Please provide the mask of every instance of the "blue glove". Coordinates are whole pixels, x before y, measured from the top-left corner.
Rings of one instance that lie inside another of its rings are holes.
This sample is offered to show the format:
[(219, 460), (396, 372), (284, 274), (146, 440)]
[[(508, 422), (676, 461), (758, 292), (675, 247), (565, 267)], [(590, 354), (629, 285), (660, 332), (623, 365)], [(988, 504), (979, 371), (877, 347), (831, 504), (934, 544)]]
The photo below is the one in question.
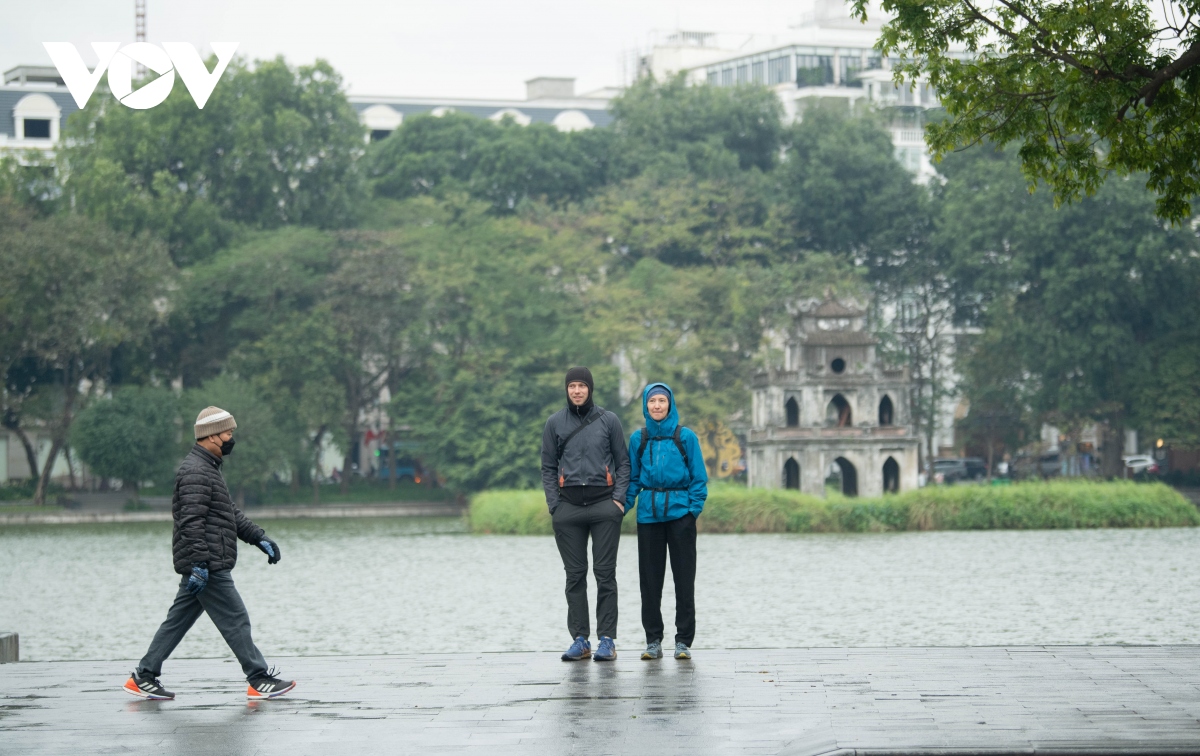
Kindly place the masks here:
[(191, 595), (197, 596), (206, 588), (209, 576), (209, 572), (207, 568), (207, 563), (196, 563), (193, 566), (186, 588)]
[(278, 544), (268, 538), (265, 538), (257, 544), (258, 548), (268, 555), (268, 563), (272, 565), (278, 563), (281, 558), (281, 553)]

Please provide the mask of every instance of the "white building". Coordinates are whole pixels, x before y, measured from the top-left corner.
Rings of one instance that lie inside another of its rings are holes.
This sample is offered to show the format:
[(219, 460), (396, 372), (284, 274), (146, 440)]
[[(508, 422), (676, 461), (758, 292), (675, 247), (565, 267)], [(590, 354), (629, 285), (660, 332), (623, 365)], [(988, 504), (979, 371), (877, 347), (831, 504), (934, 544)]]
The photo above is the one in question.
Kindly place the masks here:
[(882, 24), (877, 14), (866, 25), (849, 16), (845, 0), (816, 0), (813, 11), (785, 33), (777, 35), (734, 35), (681, 31), (668, 34), (653, 42), (652, 51), (638, 59), (638, 75), (651, 75), (660, 80), (684, 71), (690, 83), (724, 87), (752, 83), (767, 85), (778, 95), (788, 119), (802, 120), (804, 111), (813, 104), (836, 102), (852, 109), (868, 103), (891, 112), (890, 130), (897, 160), (924, 182), (935, 175), (923, 138), (924, 111), (940, 106), (934, 91), (922, 80), (907, 86), (895, 85), (890, 62), (874, 49)]
[(575, 80), (570, 78), (540, 77), (526, 81), (527, 96), (525, 100), (396, 97), (350, 95), (349, 100), (358, 112), (361, 121), (368, 131), (368, 139), (374, 141), (384, 138), (401, 125), (406, 117), (425, 113), (440, 115), (449, 112), (458, 112), (496, 121), (509, 117), (518, 124), (544, 123), (552, 125), (561, 131), (578, 131), (608, 125), (613, 120), (608, 110), (609, 101), (620, 91), (613, 88), (601, 89), (579, 95), (575, 94)]
[(0, 88), (0, 153), (23, 153), (29, 150), (49, 152), (57, 143), (65, 126), (67, 117), (79, 109), (55, 68), (51, 66), (18, 66), (4, 73), (4, 83)]

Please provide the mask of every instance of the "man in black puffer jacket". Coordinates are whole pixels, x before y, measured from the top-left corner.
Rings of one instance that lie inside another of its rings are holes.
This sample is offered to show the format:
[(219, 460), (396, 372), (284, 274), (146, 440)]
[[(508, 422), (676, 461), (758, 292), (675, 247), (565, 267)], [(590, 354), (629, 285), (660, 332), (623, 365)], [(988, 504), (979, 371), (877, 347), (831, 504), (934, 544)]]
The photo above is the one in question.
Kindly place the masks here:
[(296, 683), (276, 678), (253, 641), (248, 614), (229, 573), (237, 563), (237, 539), (255, 545), (267, 554), (269, 565), (280, 561), (280, 547), (234, 505), (220, 470), (223, 458), (233, 452), (235, 421), (231, 414), (215, 406), (201, 411), (195, 425), (196, 443), (178, 468), (173, 498), (173, 558), (175, 571), (183, 576), (174, 602), (137, 669), (123, 689), (139, 697), (162, 700), (175, 698), (158, 680), (162, 665), (201, 614), (206, 611), (240, 662), (249, 684), (247, 696), (252, 699), (274, 698), (293, 689)]

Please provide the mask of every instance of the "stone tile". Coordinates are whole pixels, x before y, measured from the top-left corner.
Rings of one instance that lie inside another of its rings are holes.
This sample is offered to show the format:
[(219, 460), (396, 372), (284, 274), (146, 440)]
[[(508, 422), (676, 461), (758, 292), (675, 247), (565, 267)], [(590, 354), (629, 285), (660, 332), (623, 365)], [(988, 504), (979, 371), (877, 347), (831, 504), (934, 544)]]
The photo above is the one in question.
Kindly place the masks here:
[(649, 663), (623, 657), (612, 665), (562, 664), (554, 654), (440, 654), (353, 658), (294, 658), (285, 662), (300, 683), (294, 696), (266, 702), (244, 702), (235, 666), (216, 660), (172, 660), (164, 680), (181, 695), (175, 702), (140, 702), (119, 691), (131, 662), (25, 663), (0, 667), (0, 753), (43, 754), (166, 752), (183, 755), (220, 753), (361, 754), (389, 753), (585, 754), (829, 754), (840, 749), (897, 754), (984, 752), (1200, 753), (1200, 647), (993, 647), (754, 650), (703, 651), (690, 665)]

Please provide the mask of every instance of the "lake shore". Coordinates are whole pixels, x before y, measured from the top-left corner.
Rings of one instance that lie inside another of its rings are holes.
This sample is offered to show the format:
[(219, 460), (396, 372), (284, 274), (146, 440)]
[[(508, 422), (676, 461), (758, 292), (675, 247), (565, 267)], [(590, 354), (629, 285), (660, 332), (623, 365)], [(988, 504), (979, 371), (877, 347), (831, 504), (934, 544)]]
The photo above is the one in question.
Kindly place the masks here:
[[(358, 504), (306, 505), (276, 505), (247, 508), (246, 513), (253, 521), (265, 520), (401, 517), (461, 517), (467, 512), (466, 507), (455, 502), (389, 502)], [(168, 501), (166, 507), (156, 506), (147, 511), (93, 510), (53, 507), (37, 508), (28, 506), (12, 507), (0, 507), (0, 526), (105, 524), (171, 522), (172, 516)]]

